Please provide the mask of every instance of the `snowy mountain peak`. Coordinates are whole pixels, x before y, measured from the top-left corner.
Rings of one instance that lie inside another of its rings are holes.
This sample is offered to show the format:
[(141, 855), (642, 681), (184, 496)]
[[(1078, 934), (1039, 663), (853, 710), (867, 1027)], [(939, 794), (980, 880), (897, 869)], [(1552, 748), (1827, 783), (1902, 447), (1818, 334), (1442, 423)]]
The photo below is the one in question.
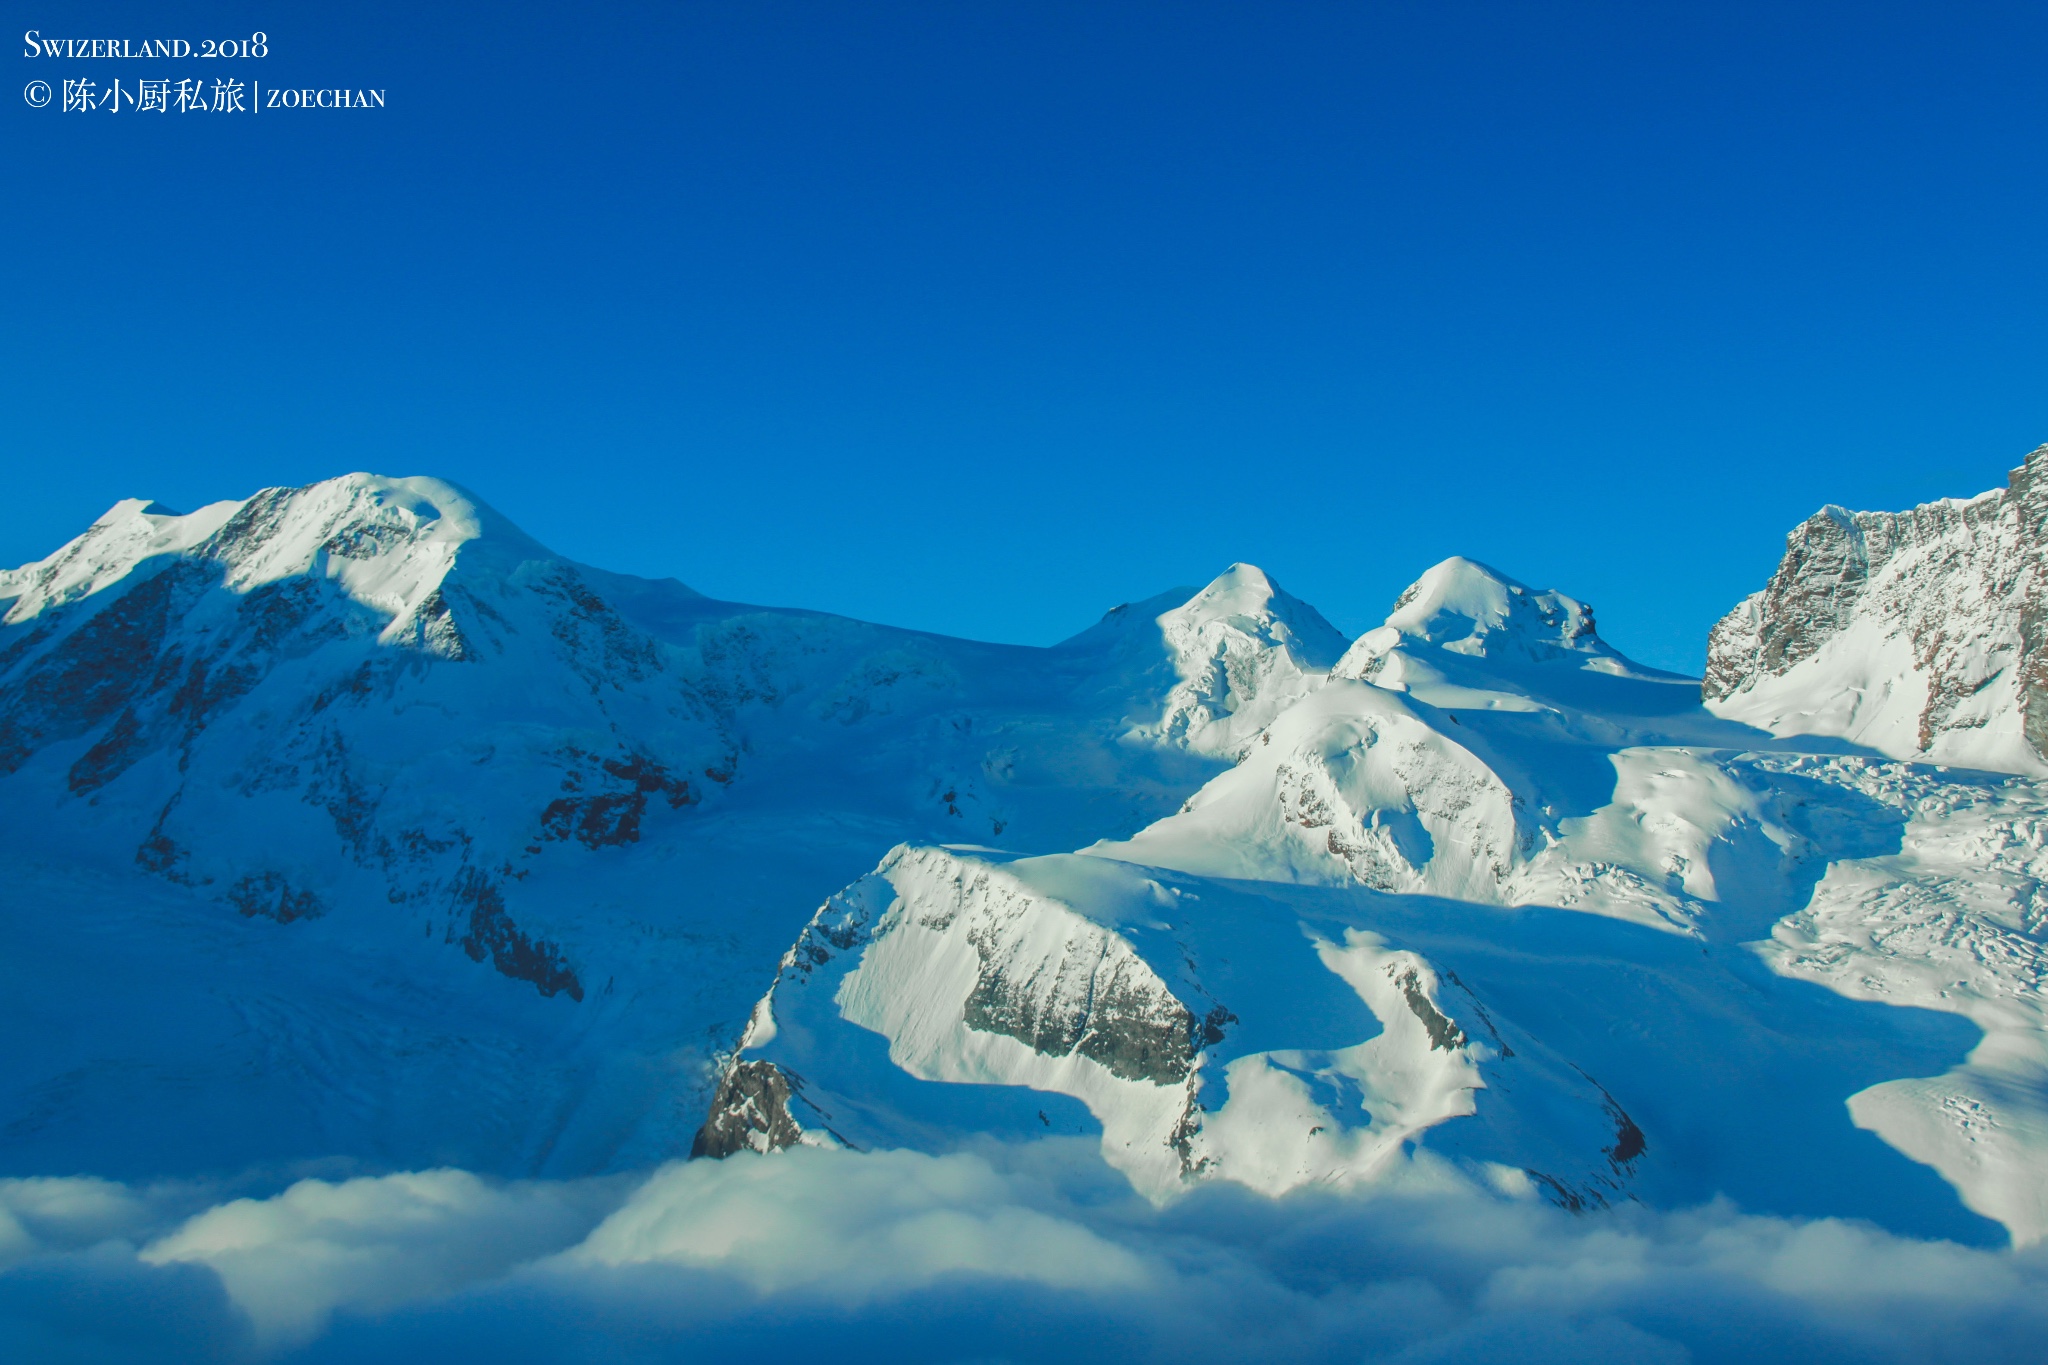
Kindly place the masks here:
[(1402, 691), (1441, 689), (1446, 683), (1460, 690), (1548, 692), (1563, 684), (1556, 676), (1558, 666), (1636, 680), (1668, 680), (1668, 676), (1635, 665), (1597, 636), (1592, 606), (1557, 591), (1533, 589), (1479, 562), (1459, 556), (1438, 563), (1401, 594), (1384, 625), (1358, 638), (1331, 672), (1335, 677), (1361, 680)]
[(1191, 647), (1198, 655), (1211, 652), (1199, 642), (1237, 635), (1263, 649), (1284, 651), (1293, 664), (1304, 671), (1326, 672), (1343, 653), (1349, 641), (1311, 605), (1291, 595), (1259, 567), (1237, 562), (1179, 605), (1160, 614), (1154, 619), (1176, 657), (1184, 657)]
[(1583, 654), (1608, 652), (1596, 634), (1592, 607), (1559, 592), (1534, 590), (1480, 562), (1456, 555), (1437, 564), (1401, 594), (1384, 625), (1404, 635), (1474, 657), (1485, 657), (1507, 646), (1533, 658), (1548, 659), (1565, 650)]
[(1258, 566), (1234, 563), (1181, 607), (1166, 614), (1174, 620), (1170, 630), (1196, 631), (1209, 624), (1222, 623), (1285, 648), (1303, 667), (1327, 670), (1342, 653), (1346, 643), (1342, 635), (1311, 606), (1287, 593)]
[(1200, 752), (1234, 755), (1283, 708), (1310, 691), (1344, 652), (1345, 638), (1309, 604), (1289, 595), (1263, 571), (1252, 565), (1234, 564), (1183, 605), (1158, 616), (1156, 622), (1181, 680), (1169, 695), (1166, 711), (1151, 732)]
[(351, 598), (390, 617), (395, 629), (439, 588), (460, 547), (489, 535), (492, 551), (502, 562), (554, 556), (454, 485), (432, 478), (386, 478), (359, 472), (300, 488), (269, 488), (244, 501), (215, 503), (185, 516), (143, 499), (123, 499), (52, 557), (0, 575), (0, 599), (13, 598), (4, 620), (18, 624), (179, 558), (211, 562), (222, 570), (221, 586), (242, 593), (288, 578), (307, 576), (332, 580)]
[(2029, 773), (2048, 771), (2048, 613), (2043, 588), (2048, 581), (2048, 445), (2031, 452), (2003, 490), (1931, 502), (1902, 513), (1853, 512), (1830, 504), (1788, 534), (1785, 553), (1769, 583), (1723, 618), (1711, 633), (1704, 694), (1717, 713), (1778, 733), (1840, 736), (1898, 757), (1928, 757), (1968, 766)]

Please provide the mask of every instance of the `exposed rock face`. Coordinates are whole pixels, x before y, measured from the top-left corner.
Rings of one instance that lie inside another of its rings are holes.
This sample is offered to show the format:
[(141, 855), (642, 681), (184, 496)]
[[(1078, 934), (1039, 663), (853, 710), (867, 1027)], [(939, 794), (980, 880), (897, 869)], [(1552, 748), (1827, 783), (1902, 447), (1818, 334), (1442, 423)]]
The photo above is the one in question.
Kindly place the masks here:
[(691, 1156), (722, 1159), (742, 1151), (766, 1152), (797, 1145), (804, 1133), (790, 1114), (791, 1082), (781, 1069), (769, 1062), (737, 1060), (722, 1075), (706, 1120), (693, 1142)]
[(989, 924), (973, 937), (982, 967), (963, 1006), (963, 1022), (968, 1029), (1013, 1037), (1046, 1057), (1082, 1056), (1098, 1062), (1117, 1078), (1170, 1086), (1187, 1080), (1202, 1033), (1192, 1014), (1133, 953), (1107, 934), (1088, 933), (1066, 945), (1068, 951), (1054, 962), (1030, 961), (1021, 980), (1006, 963), (1017, 945), (1007, 942), (1000, 926)]
[(1439, 1011), (1422, 990), (1416, 972), (1412, 968), (1399, 975), (1396, 982), (1411, 1010), (1423, 1024), (1433, 1050), (1451, 1051), (1465, 1045), (1468, 1040), (1465, 1032)]
[(1929, 757), (1970, 766), (2029, 773), (2048, 771), (2048, 558), (2048, 445), (2011, 472), (2008, 488), (1967, 500), (1943, 500), (1897, 514), (1824, 508), (1788, 535), (1786, 554), (1769, 583), (1714, 626), (1703, 693), (1716, 712), (1777, 732), (1837, 735), (1899, 757)]
[(458, 905), (466, 907), (468, 914), (466, 930), (457, 941), (472, 961), (482, 962), (488, 957), (498, 971), (511, 978), (531, 982), (544, 997), (564, 992), (573, 1000), (582, 1001), (584, 992), (575, 972), (565, 964), (556, 944), (531, 938), (510, 919), (501, 889), (471, 867), (457, 881), (455, 894)]

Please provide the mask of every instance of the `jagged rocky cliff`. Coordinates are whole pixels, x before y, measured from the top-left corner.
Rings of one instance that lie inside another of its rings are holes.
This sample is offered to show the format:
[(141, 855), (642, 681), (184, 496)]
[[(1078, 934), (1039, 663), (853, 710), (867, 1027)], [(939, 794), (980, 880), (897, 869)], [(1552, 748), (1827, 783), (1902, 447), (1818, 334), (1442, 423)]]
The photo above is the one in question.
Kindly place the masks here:
[(1779, 733), (1839, 736), (1896, 757), (1916, 757), (2006, 772), (2048, 774), (2048, 479), (2048, 445), (2011, 472), (2008, 487), (1965, 500), (1945, 499), (1901, 513), (1850, 512), (1830, 505), (1788, 535), (1786, 555), (1767, 586), (1738, 605), (1711, 633), (1704, 693), (1715, 712)]

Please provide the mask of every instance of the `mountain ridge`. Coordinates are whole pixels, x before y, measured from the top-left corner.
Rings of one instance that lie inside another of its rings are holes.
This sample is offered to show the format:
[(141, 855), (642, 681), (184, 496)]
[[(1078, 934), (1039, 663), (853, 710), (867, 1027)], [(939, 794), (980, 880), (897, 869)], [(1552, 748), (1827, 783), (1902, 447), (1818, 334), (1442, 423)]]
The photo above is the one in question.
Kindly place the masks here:
[[(1350, 641), (1256, 566), (1234, 564), (1204, 587), (1125, 606), (1050, 648), (988, 644), (704, 597), (678, 582), (617, 576), (557, 557), (451, 483), (354, 475), (188, 513), (124, 501), (57, 553), (0, 577), (0, 783), (18, 817), (0, 835), (37, 920), (38, 1021), (97, 1011), (106, 1026), (52, 1031), (0, 1069), (0, 1161), (26, 1171), (81, 1151), (115, 1169), (184, 1176), (220, 1161), (448, 1163), (506, 1175), (585, 1172), (800, 1144), (922, 1147), (1092, 1132), (1106, 1162), (1156, 1201), (1218, 1179), (1266, 1192), (1417, 1176), (1575, 1208), (1733, 1192), (1779, 1211), (1850, 1214), (1965, 1238), (2048, 1235), (2048, 1095), (2032, 772), (1949, 772), (1885, 750), (1864, 713), (1825, 711), (1844, 658), (1892, 688), (2024, 674), (2037, 528), (2002, 494), (1903, 521), (1832, 515), (1717, 637), (1718, 683), (1643, 668), (1601, 639), (1588, 604), (1459, 557), (1427, 569), (1376, 628)], [(1909, 640), (1921, 604), (2015, 563), (1959, 652), (1854, 648), (1868, 634)], [(1747, 1094), (1719, 1050), (1762, 1076), (1790, 1135), (1765, 1165), (1739, 1155)], [(2026, 696), (2014, 684), (1943, 733), (2023, 733)], [(141, 1104), (165, 1110), (176, 1139), (137, 1149), (115, 1118)], [(1928, 905), (1979, 964), (1940, 986)], [(142, 1017), (191, 1018), (190, 1036), (146, 1037)], [(1811, 649), (1776, 646), (1799, 605)]]

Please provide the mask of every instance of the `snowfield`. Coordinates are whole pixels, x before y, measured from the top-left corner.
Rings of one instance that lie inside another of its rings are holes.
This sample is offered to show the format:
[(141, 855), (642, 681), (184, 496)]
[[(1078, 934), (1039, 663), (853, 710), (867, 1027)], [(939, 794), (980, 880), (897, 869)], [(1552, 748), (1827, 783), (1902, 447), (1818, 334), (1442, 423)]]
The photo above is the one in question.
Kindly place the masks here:
[[(1600, 637), (1589, 605), (1460, 557), (1431, 568), (1355, 641), (1252, 566), (1130, 606), (1053, 648), (990, 645), (739, 603), (563, 561), (447, 482), (355, 475), (181, 514), (128, 500), (47, 559), (0, 574), (0, 855), (7, 869), (0, 1001), (0, 1254), (30, 1268), (120, 1240), (125, 1276), (214, 1276), (259, 1353), (312, 1349), (337, 1313), (385, 1314), (514, 1274), (563, 1289), (651, 1265), (854, 1305), (980, 1276), (1059, 1295), (1183, 1293), (1190, 1271), (1136, 1231), (1233, 1209), (1445, 1207), (1497, 1229), (1614, 1218), (1641, 1235), (1754, 1243), (1842, 1227), (1867, 1241), (1814, 1256), (1863, 1265), (1944, 1238), (1951, 1265), (2048, 1241), (2048, 1021), (2043, 1008), (2048, 832), (2043, 447), (1997, 492), (1891, 515), (1825, 510), (1793, 533), (1777, 576), (1715, 627), (1706, 684), (1636, 665)], [(385, 1248), (385, 1225), (423, 1228), (424, 1248)]]

